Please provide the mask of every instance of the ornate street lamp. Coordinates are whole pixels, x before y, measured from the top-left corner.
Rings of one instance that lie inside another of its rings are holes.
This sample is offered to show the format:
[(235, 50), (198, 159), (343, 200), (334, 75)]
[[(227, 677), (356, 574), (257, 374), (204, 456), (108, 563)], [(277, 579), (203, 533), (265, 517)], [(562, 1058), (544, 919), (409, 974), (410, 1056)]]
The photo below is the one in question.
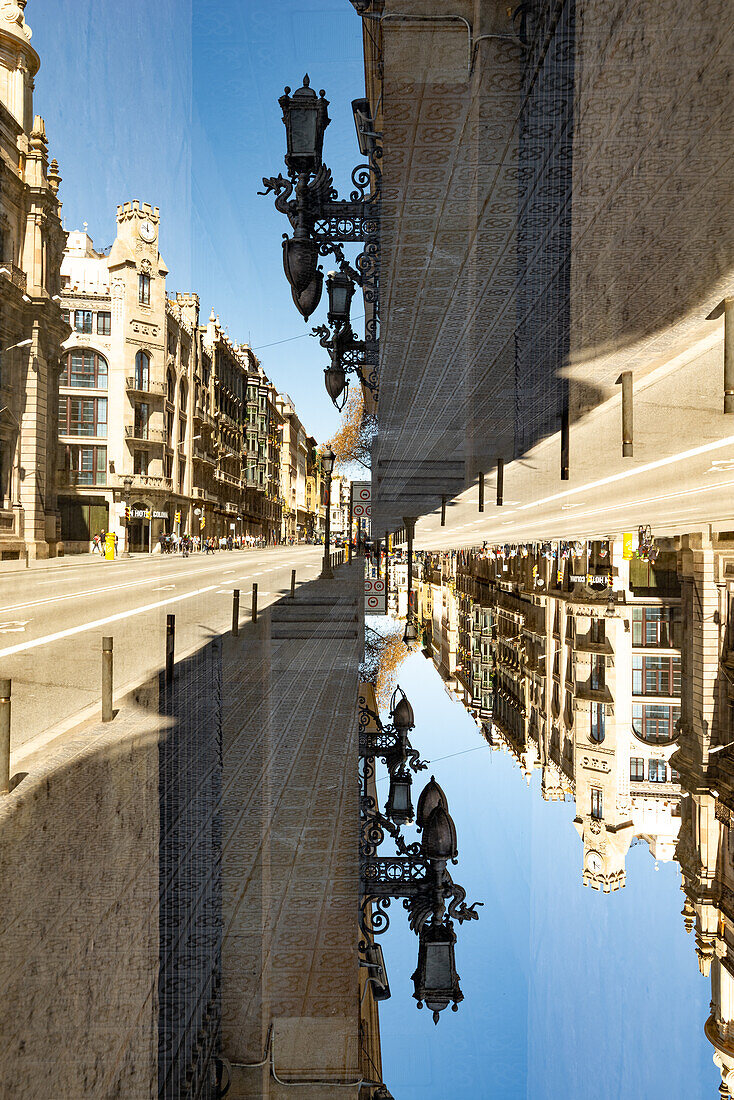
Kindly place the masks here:
[(335, 456), (333, 451), (327, 446), (321, 454), (321, 463), (326, 482), (326, 505), (325, 528), (324, 553), (321, 575), (321, 579), (334, 579), (330, 561), (330, 514), (331, 480)]
[(414, 813), (411, 795), (412, 785), (412, 777), (409, 770), (401, 767), (396, 773), (391, 772), (389, 792), (385, 807), (385, 815), (397, 824), (407, 824), (412, 822), (414, 818)]
[(287, 139), (287, 150), (285, 161), (290, 174), (315, 174), (322, 165), (322, 156), (324, 132), (330, 121), (328, 114), (329, 101), (325, 99), (325, 91), (321, 90), (318, 97), (311, 87), (308, 73), (303, 78), (303, 86), (290, 96), (291, 87), (286, 87), (279, 101), (282, 111)]
[(329, 302), (327, 317), (330, 324), (335, 325), (349, 325), (351, 303), (354, 292), (354, 284), (352, 280), (346, 273), (339, 271), (330, 271), (327, 276), (326, 283)]
[[(454, 918), (459, 922), (478, 918), (477, 903), (467, 907), (465, 890), (452, 880), (446, 865), (458, 855), (456, 831), (445, 794), (433, 776), (419, 797), (416, 822), (422, 834), (420, 843), (406, 844), (397, 822), (404, 822), (412, 809), (409, 792), (399, 786), (407, 771), (404, 758), (398, 768), (391, 768), (391, 787), (385, 814), (381, 813), (374, 797), (368, 793), (367, 779), (374, 774), (373, 757), (380, 754), (389, 763), (391, 753), (405, 752), (408, 730), (415, 724), (412, 708), (401, 689), (396, 689), (391, 705), (392, 741), (387, 740), (389, 727), (367, 733), (368, 717), (379, 719), (364, 703), (360, 702), (360, 752), (364, 760), (361, 812), (360, 873), (361, 885), (361, 924), (367, 940), (390, 927), (386, 911), (392, 898), (401, 898), (409, 914), (409, 925), (419, 936), (418, 965), (413, 975), (414, 995), (420, 1009), (426, 1004), (437, 1024), (441, 1012), (451, 1003), (454, 1011), (463, 998), (456, 969)], [(382, 856), (377, 852), (386, 834), (391, 836), (399, 853), (395, 856)]]
[(409, 741), (408, 733), (414, 726), (413, 708), (399, 685), (393, 694), (390, 713), (392, 723), (382, 724), (378, 715), (364, 704), (363, 711), (366, 718), (372, 717), (378, 727), (378, 732), (369, 732), (362, 727), (360, 734), (360, 755), (364, 760), (373, 761), (375, 757), (380, 757), (389, 769), (390, 785), (385, 811), (386, 816), (397, 824), (406, 824), (413, 821), (414, 814), (411, 795), (412, 783), (411, 771), (425, 770), (426, 765)]
[(341, 363), (337, 362), (324, 369), (326, 390), (332, 402), (339, 412), (343, 409), (348, 397), (348, 382), (345, 370)]
[[(303, 86), (291, 96), (289, 87), (279, 101), (286, 130), (286, 164), (289, 176), (263, 177), (264, 195), (274, 192), (276, 209), (287, 215), (294, 235), (283, 239), (283, 265), (297, 309), (307, 320), (320, 303), (324, 277), (317, 259), (333, 252), (340, 261), (341, 273), (334, 272), (329, 281), (329, 318), (336, 325), (334, 354), (325, 385), (336, 407), (346, 387), (346, 374), (356, 370), (363, 384), (376, 393), (378, 354), (378, 307), (380, 180), (378, 135), (370, 131), (371, 143), (366, 148), (369, 164), (359, 165), (351, 172), (354, 188), (348, 199), (338, 199), (329, 169), (322, 161), (324, 131), (329, 124), (328, 103), (322, 90), (317, 97), (306, 75)], [(365, 341), (356, 341), (349, 325), (349, 306), (356, 282), (363, 287), (365, 296)], [(363, 242), (364, 248), (353, 270), (344, 259), (340, 244)]]
[(434, 1024), (438, 1023), (440, 1013), (452, 1002), (452, 1011), (458, 1011), (458, 1005), (463, 999), (455, 963), (455, 950), (456, 936), (453, 923), (450, 918), (426, 925), (421, 931), (419, 941), (418, 966), (412, 977), (415, 998), (419, 1009), (425, 1005), (433, 1015)]

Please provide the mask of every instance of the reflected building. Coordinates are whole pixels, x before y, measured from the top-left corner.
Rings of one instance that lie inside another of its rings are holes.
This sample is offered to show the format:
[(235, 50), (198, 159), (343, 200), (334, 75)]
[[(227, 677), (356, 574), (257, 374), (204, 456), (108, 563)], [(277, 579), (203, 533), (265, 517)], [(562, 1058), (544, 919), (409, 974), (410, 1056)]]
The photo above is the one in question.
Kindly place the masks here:
[(705, 531), (660, 540), (655, 562), (642, 560), (631, 535), (580, 542), (551, 542), (422, 555), (417, 592), (425, 653), (476, 722), (490, 746), (506, 748), (528, 779), (539, 768), (543, 799), (575, 801), (574, 823), (582, 842), (582, 882), (594, 889), (609, 893), (626, 885), (626, 855), (633, 844), (646, 843), (655, 860), (680, 862), (684, 900), (682, 914), (687, 932), (693, 933), (699, 969), (711, 982), (711, 1013), (704, 1027), (721, 1075), (720, 1096), (734, 1096), (734, 582), (734, 532)]
[(681, 714), (680, 587), (677, 572), (678, 549), (671, 539), (652, 565), (635, 557), (629, 537), (581, 542), (559, 542), (425, 555), (422, 568), (419, 609), (425, 637), (424, 651), (470, 712), (490, 744), (501, 743), (517, 762), (529, 782), (535, 768), (541, 771), (541, 790), (545, 800), (575, 800), (575, 825), (583, 844), (583, 883), (606, 893), (625, 885), (625, 857), (634, 839), (645, 841), (656, 860), (672, 860), (680, 824), (679, 772), (671, 765)]

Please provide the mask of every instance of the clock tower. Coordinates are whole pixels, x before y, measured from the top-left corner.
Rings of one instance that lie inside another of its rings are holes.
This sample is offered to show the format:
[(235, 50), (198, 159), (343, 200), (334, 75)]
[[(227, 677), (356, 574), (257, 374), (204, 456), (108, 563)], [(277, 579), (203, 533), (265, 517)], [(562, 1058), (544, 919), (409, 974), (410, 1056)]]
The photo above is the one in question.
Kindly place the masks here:
[(160, 216), (158, 207), (152, 207), (147, 203), (134, 200), (118, 206), (117, 217), (118, 229), (116, 245), (120, 244), (125, 247), (132, 249), (134, 254), (141, 254), (152, 260), (157, 257)]

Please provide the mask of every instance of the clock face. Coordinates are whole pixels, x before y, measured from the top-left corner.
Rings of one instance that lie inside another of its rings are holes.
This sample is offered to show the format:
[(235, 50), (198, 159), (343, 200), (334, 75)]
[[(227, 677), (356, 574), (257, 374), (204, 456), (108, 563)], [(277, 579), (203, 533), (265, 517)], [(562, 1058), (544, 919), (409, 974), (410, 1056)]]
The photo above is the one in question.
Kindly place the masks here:
[(149, 243), (155, 240), (156, 234), (156, 227), (148, 218), (140, 223), (139, 228), (139, 233), (142, 239)]
[(590, 871), (595, 874), (599, 873), (602, 868), (602, 859), (599, 853), (595, 851), (590, 851), (587, 857), (587, 866)]

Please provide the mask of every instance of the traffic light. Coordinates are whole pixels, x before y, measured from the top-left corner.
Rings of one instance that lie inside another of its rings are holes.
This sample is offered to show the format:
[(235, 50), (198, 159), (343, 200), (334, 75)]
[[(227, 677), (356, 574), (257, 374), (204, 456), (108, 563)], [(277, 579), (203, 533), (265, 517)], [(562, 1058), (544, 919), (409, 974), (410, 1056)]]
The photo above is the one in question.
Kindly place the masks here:
[(181, 519), (181, 513), (182, 512), (178, 511), (175, 514), (175, 522), (180, 525)]
[(125, 510), (125, 517), (126, 521), (130, 519), (130, 508), (127, 504)]
[(200, 521), (200, 529), (203, 530), (205, 526), (205, 518), (202, 514)]

